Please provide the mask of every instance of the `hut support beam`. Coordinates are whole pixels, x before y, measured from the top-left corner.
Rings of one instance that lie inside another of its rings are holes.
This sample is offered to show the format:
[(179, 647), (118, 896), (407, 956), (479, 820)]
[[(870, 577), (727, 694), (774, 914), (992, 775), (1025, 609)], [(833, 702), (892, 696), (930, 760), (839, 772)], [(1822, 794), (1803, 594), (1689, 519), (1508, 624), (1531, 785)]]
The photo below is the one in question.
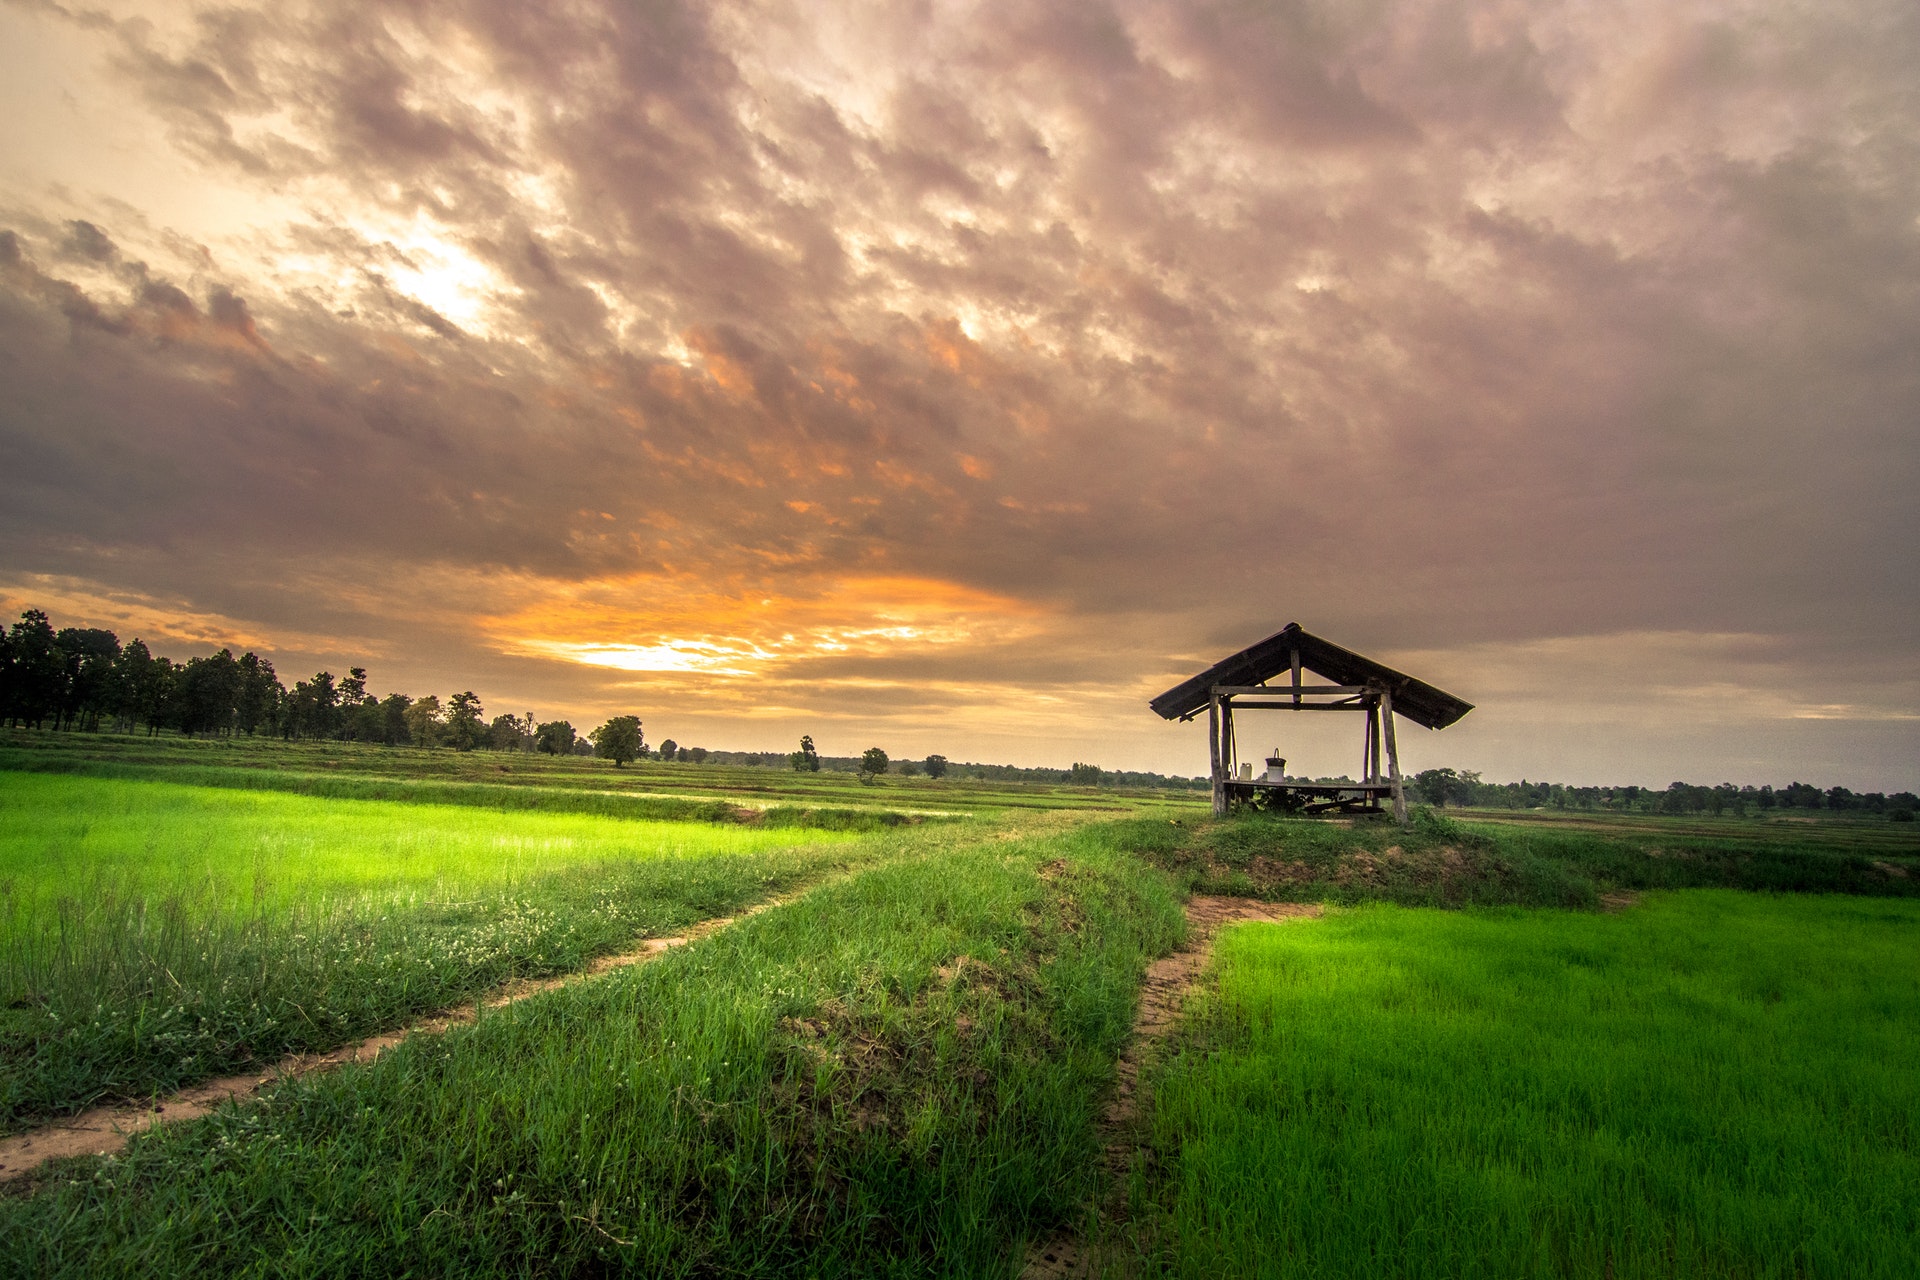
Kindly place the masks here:
[(1221, 703), (1218, 693), (1214, 692), (1210, 698), (1208, 723), (1209, 728), (1210, 769), (1212, 814), (1216, 817), (1224, 817), (1226, 812), (1226, 793), (1222, 768), (1221, 715)]
[(1370, 781), (1380, 781), (1382, 774), (1382, 749), (1380, 708), (1377, 702), (1371, 710), (1369, 727), (1372, 771)]
[(1361, 776), (1361, 782), (1370, 783), (1374, 781), (1377, 764), (1374, 742), (1377, 726), (1378, 716), (1377, 707), (1369, 705), (1367, 709), (1367, 716), (1365, 728), (1363, 732), (1363, 756)]
[(1391, 692), (1382, 691), (1379, 714), (1384, 728), (1386, 756), (1394, 806), (1395, 821), (1403, 826), (1407, 821), (1407, 811), (1403, 784), (1399, 770)]

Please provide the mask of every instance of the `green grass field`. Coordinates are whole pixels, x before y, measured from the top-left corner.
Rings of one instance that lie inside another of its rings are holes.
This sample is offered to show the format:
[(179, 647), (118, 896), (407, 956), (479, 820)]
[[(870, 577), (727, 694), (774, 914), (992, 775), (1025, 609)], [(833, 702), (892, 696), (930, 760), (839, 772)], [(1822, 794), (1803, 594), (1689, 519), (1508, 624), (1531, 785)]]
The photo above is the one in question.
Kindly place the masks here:
[(51, 771), (106, 777), (150, 777), (220, 787), (282, 790), (342, 799), (383, 799), (588, 813), (615, 816), (865, 826), (902, 814), (931, 816), (1061, 810), (1123, 814), (1143, 805), (1205, 810), (1205, 793), (888, 775), (878, 786), (863, 786), (852, 773), (798, 773), (786, 767), (637, 762), (618, 768), (601, 759), (481, 751), (425, 750), (354, 743), (99, 734), (49, 734), (0, 728), (0, 771)]
[(827, 830), (757, 828), (697, 822), (625, 822), (567, 813), (495, 812), (469, 807), (381, 802), (340, 803), (298, 795), (67, 776), (0, 774), (0, 888), (10, 937), (49, 928), (63, 900), (79, 911), (104, 898), (185, 898), (222, 912), (291, 911), (314, 903), (374, 899), (392, 905), (454, 898), (589, 865), (656, 859), (749, 855), (804, 844), (844, 842), (852, 836)]
[(1769, 832), (1766, 838), (1745, 840), (1740, 826), (1705, 826), (1696, 820), (1658, 818), (1615, 826), (1551, 821), (1485, 821), (1477, 812), (1457, 817), (1416, 810), (1407, 828), (1376, 820), (1342, 824), (1248, 813), (1222, 822), (1178, 822), (1139, 831), (1139, 846), (1190, 890), (1293, 901), (1361, 902), (1382, 900), (1431, 906), (1518, 905), (1594, 908), (1606, 895), (1651, 889), (1727, 887), (1771, 892), (1842, 893), (1898, 897), (1920, 897), (1920, 837), (1911, 824), (1880, 823), (1870, 849), (1862, 852), (1857, 837), (1816, 829), (1799, 842)]
[[(352, 745), (0, 734), (0, 1131), (33, 1128), (97, 1100), (138, 1098), (404, 1024), (522, 976), (547, 976), (785, 891), (804, 895), (651, 963), (525, 999), (461, 1028), (136, 1139), (119, 1158), (69, 1161), (0, 1197), (0, 1275), (1014, 1275), (1023, 1241), (1089, 1222), (1119, 1274), (1876, 1276), (1914, 1270), (1920, 1001), (1920, 848), (1909, 830), (1858, 824), (1420, 813), (1412, 825), (1207, 817), (1202, 796), (920, 778), (867, 789), (845, 774), (359, 748)], [(1195, 890), (1354, 906), (1320, 923), (1229, 933), (1213, 994), (1159, 1059), (1127, 1216), (1104, 1219), (1103, 1114), (1146, 964), (1181, 937), (1180, 897)]]
[(1144, 1206), (1135, 1227), (1160, 1271), (1179, 1276), (1612, 1277), (1915, 1276), (1920, 1259), (1920, 903), (1693, 892), (1658, 896), (1620, 916), (1535, 912), (1436, 913), (1374, 905), (1311, 923), (1233, 928), (1217, 946), (1217, 989), (1154, 1076), (1151, 1141), (1159, 1162), (1136, 1181)]
[(21, 1273), (109, 1275), (706, 1274), (710, 1275), (1005, 1275), (1014, 1243), (1065, 1218), (1096, 1189), (1094, 1117), (1126, 1033), (1141, 967), (1179, 936), (1181, 916), (1169, 888), (1100, 834), (1058, 823), (981, 844), (948, 827), (909, 833), (903, 859), (856, 874), (644, 967), (533, 998), (439, 1039), (409, 1044), (373, 1063), (281, 1086), (258, 1105), (141, 1139), (117, 1162), (93, 1162), (29, 1198), (0, 1201), (0, 1251)]
[(435, 805), (336, 801), (295, 795), (68, 776), (0, 773), (0, 1129), (74, 1110), (104, 1098), (136, 1098), (297, 1051), (328, 1049), (515, 977), (565, 972), (592, 957), (727, 911), (873, 854), (860, 836), (818, 829), (637, 821)]

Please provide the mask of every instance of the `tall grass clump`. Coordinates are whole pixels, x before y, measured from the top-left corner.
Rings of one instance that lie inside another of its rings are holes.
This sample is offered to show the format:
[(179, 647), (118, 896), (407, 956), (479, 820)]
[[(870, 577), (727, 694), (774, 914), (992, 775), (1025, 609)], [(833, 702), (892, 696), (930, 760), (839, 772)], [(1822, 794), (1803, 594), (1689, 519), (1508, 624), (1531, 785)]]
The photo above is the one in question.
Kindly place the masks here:
[(1512, 1277), (1902, 1277), (1920, 1274), (1920, 1099), (1910, 1067), (1920, 1056), (1920, 904), (1703, 891), (1660, 896), (1621, 916), (1516, 911), (1435, 913), (1375, 905), (1306, 924), (1237, 927), (1217, 942), (1217, 990), (1151, 1074), (1151, 1152), (1135, 1181), (1137, 1237), (1149, 1272), (1174, 1276)]
[(279, 1086), (258, 1104), (139, 1139), (120, 1160), (76, 1165), (34, 1196), (0, 1202), (0, 1253), (36, 1274), (281, 1274), (981, 1275), (1008, 1273), (1017, 1241), (1064, 1219), (1091, 1193), (1099, 1162), (1095, 1124), (1146, 961), (1176, 941), (1183, 919), (1168, 882), (1098, 838), (1063, 834), (980, 843), (924, 831), (906, 837), (901, 858), (838, 880), (643, 967), (528, 999), (443, 1037), (413, 1041), (371, 1063)]

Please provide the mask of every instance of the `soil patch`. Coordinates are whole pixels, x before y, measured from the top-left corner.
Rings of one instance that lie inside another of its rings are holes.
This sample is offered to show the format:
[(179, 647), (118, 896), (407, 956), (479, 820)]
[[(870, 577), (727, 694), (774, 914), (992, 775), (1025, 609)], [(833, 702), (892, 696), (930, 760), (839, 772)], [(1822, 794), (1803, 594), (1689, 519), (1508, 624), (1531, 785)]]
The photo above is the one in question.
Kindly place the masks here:
[[(1150, 965), (1144, 977), (1131, 1041), (1118, 1061), (1114, 1094), (1100, 1122), (1104, 1171), (1111, 1189), (1122, 1188), (1136, 1151), (1137, 1121), (1143, 1101), (1139, 1086), (1140, 1074), (1156, 1042), (1176, 1026), (1184, 997), (1207, 968), (1215, 934), (1221, 926), (1246, 921), (1276, 922), (1322, 916), (1323, 905), (1269, 902), (1245, 898), (1195, 895), (1185, 905), (1189, 931), (1184, 947)], [(1077, 1234), (1069, 1231), (1029, 1246), (1020, 1280), (1049, 1280), (1096, 1275), (1098, 1268)]]
[(320, 1054), (292, 1054), (265, 1070), (206, 1081), (145, 1105), (125, 1104), (95, 1107), (70, 1118), (0, 1140), (0, 1184), (30, 1176), (55, 1158), (117, 1154), (132, 1137), (160, 1124), (185, 1122), (205, 1116), (229, 1101), (243, 1101), (282, 1081), (374, 1058), (412, 1036), (439, 1034), (476, 1020), (481, 1011), (497, 1009), (526, 998), (650, 960), (671, 949), (693, 942), (737, 921), (791, 901), (797, 894), (766, 900), (734, 916), (707, 920), (678, 936), (648, 939), (631, 951), (596, 958), (581, 969), (549, 979), (512, 981), (472, 1004), (449, 1009), (399, 1028)]

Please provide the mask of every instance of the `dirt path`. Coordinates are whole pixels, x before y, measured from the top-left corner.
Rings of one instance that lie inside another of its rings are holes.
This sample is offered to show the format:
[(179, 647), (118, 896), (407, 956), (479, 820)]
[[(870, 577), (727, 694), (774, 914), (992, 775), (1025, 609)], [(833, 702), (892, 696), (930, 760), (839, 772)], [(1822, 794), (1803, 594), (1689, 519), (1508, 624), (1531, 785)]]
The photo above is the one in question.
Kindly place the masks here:
[[(1321, 916), (1325, 909), (1319, 904), (1271, 903), (1242, 898), (1195, 896), (1185, 906), (1190, 931), (1184, 948), (1150, 965), (1144, 978), (1131, 1041), (1118, 1062), (1115, 1092), (1100, 1122), (1104, 1171), (1109, 1188), (1118, 1189), (1128, 1175), (1136, 1148), (1137, 1122), (1143, 1101), (1138, 1077), (1155, 1044), (1177, 1025), (1182, 1001), (1209, 964), (1214, 937), (1221, 926), (1244, 921), (1276, 922)], [(1098, 1268), (1076, 1233), (1069, 1231), (1030, 1246), (1020, 1280), (1055, 1280), (1096, 1275)]]
[(0, 1140), (0, 1184), (25, 1177), (57, 1158), (118, 1153), (130, 1138), (161, 1123), (177, 1123), (205, 1116), (229, 1100), (243, 1101), (278, 1082), (373, 1058), (414, 1035), (434, 1035), (475, 1021), (482, 1010), (490, 1010), (579, 981), (648, 961), (671, 949), (693, 942), (731, 924), (794, 900), (809, 890), (765, 900), (733, 916), (706, 920), (681, 935), (646, 940), (634, 950), (597, 958), (578, 970), (549, 979), (512, 981), (471, 1005), (463, 1005), (325, 1053), (289, 1055), (271, 1068), (207, 1081), (146, 1105), (101, 1106), (35, 1130)]

